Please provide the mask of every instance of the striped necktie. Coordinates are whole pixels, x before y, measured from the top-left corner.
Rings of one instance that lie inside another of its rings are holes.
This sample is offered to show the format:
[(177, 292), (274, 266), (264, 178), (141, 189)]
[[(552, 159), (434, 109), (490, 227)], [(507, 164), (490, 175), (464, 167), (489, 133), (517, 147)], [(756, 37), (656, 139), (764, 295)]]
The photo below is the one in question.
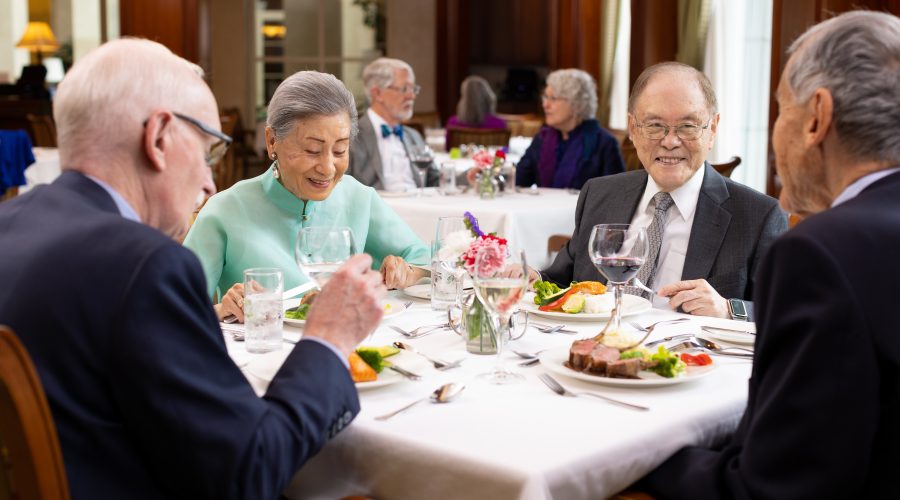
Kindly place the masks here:
[[(637, 277), (642, 283), (648, 287), (653, 288), (654, 281), (658, 263), (662, 237), (665, 229), (666, 215), (668, 210), (674, 203), (674, 201), (668, 192), (660, 192), (653, 196), (652, 202), (655, 207), (655, 211), (653, 219), (647, 230), (649, 249), (647, 259), (645, 263), (638, 272)], [(640, 295), (646, 298), (650, 299), (650, 293), (645, 291), (640, 291)]]

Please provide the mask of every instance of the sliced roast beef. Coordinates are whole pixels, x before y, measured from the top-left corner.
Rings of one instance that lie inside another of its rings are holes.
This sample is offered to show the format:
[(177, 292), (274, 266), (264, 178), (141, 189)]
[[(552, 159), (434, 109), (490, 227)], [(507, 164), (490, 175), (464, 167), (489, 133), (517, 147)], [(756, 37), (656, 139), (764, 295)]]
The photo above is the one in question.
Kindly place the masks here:
[(590, 354), (597, 344), (595, 341), (588, 339), (584, 340), (578, 340), (574, 342), (570, 348), (569, 363), (569, 367), (578, 371), (584, 371), (589, 364), (590, 360)]
[(638, 358), (632, 358), (630, 359), (621, 359), (613, 361), (607, 363), (606, 368), (606, 373), (608, 377), (615, 378), (638, 378), (638, 373), (642, 367), (642, 360)]

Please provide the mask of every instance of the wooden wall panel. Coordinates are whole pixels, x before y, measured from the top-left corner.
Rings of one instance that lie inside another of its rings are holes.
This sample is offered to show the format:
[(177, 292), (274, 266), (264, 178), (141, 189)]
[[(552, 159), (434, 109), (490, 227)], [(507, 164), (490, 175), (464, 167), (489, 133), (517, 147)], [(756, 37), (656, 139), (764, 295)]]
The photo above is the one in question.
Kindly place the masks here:
[(200, 0), (120, 0), (120, 28), (122, 36), (142, 37), (160, 42), (175, 53), (195, 63), (200, 63)]
[(675, 60), (678, 47), (677, 26), (677, 2), (673, 0), (632, 0), (631, 5), (632, 14), (630, 76), (629, 89), (633, 86), (634, 82), (642, 71), (648, 67), (659, 62)]

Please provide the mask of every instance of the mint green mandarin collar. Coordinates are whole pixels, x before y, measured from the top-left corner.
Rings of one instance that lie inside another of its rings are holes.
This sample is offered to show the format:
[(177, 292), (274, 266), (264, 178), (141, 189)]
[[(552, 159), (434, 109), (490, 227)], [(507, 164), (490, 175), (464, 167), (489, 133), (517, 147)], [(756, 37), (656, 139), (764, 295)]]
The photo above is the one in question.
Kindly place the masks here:
[(300, 216), (304, 215), (311, 216), (320, 202), (314, 201), (305, 202), (297, 197), (282, 185), (274, 176), (273, 169), (269, 168), (263, 175), (262, 182), (262, 187), (265, 194), (277, 207), (288, 212), (293, 215)]

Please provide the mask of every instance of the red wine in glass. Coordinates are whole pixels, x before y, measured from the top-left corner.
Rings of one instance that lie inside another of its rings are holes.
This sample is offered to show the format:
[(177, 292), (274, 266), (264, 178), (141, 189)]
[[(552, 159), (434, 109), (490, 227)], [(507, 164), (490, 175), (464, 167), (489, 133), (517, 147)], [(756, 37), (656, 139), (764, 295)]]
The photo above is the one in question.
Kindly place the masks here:
[(593, 262), (596, 267), (607, 279), (611, 283), (625, 283), (631, 280), (637, 273), (644, 262), (644, 258), (634, 257), (598, 257)]

